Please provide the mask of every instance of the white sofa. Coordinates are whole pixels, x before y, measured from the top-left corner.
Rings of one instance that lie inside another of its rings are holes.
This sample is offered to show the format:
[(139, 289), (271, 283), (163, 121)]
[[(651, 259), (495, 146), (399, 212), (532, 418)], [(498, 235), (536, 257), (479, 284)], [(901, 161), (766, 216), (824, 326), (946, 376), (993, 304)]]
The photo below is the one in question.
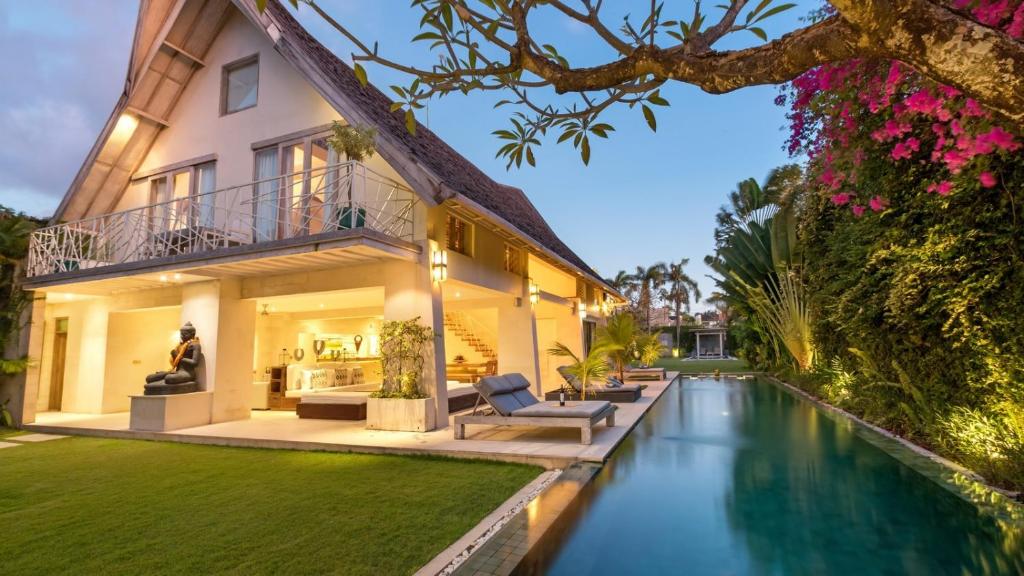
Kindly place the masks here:
[(347, 365), (340, 363), (321, 363), (316, 365), (289, 365), (287, 369), (285, 395), (289, 398), (300, 398), (304, 395), (338, 391), (363, 392), (371, 392), (379, 388), (379, 383), (369, 383), (365, 381), (363, 367)]

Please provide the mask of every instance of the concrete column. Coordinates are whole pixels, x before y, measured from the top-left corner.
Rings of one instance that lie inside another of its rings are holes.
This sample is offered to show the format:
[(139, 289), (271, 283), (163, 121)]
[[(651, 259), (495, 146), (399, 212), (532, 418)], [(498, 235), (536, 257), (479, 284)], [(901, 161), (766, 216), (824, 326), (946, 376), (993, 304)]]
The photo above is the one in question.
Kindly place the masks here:
[(23, 327), (16, 342), (8, 343), (8, 357), (17, 357), (28, 356), (30, 363), (28, 369), (22, 374), (0, 377), (0, 402), (10, 398), (9, 408), (15, 424), (19, 426), (25, 424), (35, 422), (41, 370), (41, 363), (44, 333), (45, 298), (40, 292), (26, 307), (22, 315)]
[(719, 355), (720, 357), (724, 357), (724, 342), (723, 335), (720, 331), (719, 334), (719, 340), (720, 344), (719, 349)]
[(448, 426), (448, 405), (444, 337), (442, 285), (432, 281), (429, 265), (429, 261), (433, 243), (424, 243), (424, 251), (420, 262), (393, 262), (387, 264), (385, 289), (384, 320), (389, 321), (408, 320), (419, 316), (421, 323), (431, 328), (435, 336), (432, 349), (428, 349), (421, 382), (421, 386), (435, 398), (437, 427), (442, 428)]
[(515, 299), (510, 297), (506, 304), (498, 307), (498, 374), (505, 374), (514, 372), (523, 374), (532, 384), (538, 397), (542, 395), (538, 350), (536, 316), (528, 297), (528, 279), (523, 279), (520, 302), (519, 306), (515, 306)]
[(67, 354), (65, 365), (64, 391), (62, 410), (68, 412), (101, 413), (106, 362), (107, 340), (110, 303), (107, 298), (97, 298), (84, 301), (69, 315)]
[(700, 359), (701, 355), (700, 340), (700, 334), (699, 332), (695, 332), (696, 344), (696, 359)]
[(181, 320), (195, 325), (202, 349), (205, 362), (200, 366), (199, 375), (200, 381), (205, 390), (213, 392), (211, 412), (211, 423), (249, 418), (252, 380), (256, 309), (255, 302), (241, 299), (241, 284), (236, 278), (186, 284), (182, 289)]

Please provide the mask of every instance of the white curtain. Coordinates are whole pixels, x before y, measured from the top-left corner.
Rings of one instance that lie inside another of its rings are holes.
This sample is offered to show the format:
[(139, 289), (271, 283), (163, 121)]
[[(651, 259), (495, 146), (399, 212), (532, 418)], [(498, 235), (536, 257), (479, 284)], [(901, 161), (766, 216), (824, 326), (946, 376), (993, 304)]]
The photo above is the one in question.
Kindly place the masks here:
[(209, 163), (197, 167), (198, 185), (197, 191), (198, 197), (198, 226), (206, 228), (213, 228), (215, 225), (215, 195), (211, 193), (214, 192), (216, 184), (216, 172), (215, 163)]
[(256, 178), (259, 182), (254, 189), (254, 227), (255, 241), (268, 241), (276, 238), (277, 222), (279, 179), (265, 180), (279, 175), (279, 161), (277, 148), (260, 151), (256, 153)]

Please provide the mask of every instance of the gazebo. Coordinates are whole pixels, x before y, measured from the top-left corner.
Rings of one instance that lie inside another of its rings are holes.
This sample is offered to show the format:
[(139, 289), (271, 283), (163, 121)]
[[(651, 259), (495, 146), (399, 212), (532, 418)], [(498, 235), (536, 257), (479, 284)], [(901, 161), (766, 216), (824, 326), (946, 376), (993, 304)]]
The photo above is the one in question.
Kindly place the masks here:
[(696, 342), (693, 357), (700, 359), (720, 359), (729, 357), (725, 350), (727, 328), (723, 327), (708, 327), (706, 328), (698, 328), (691, 330), (695, 337)]

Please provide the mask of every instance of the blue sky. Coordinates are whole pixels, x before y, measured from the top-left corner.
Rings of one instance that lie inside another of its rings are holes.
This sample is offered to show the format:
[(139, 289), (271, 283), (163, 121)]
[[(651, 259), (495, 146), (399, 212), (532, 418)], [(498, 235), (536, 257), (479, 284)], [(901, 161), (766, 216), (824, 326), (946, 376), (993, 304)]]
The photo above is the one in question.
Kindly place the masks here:
[[(499, 145), (490, 131), (505, 127), (508, 110), (492, 108), (502, 96), (494, 93), (451, 96), (433, 103), (419, 119), (498, 181), (522, 188), (565, 242), (605, 276), (651, 263), (690, 258), (689, 273), (700, 279), (703, 293), (713, 290), (702, 258), (713, 250), (714, 214), (738, 181), (750, 177), (762, 179), (771, 168), (790, 161), (783, 150), (784, 110), (773, 105), (776, 87), (756, 87), (714, 97), (687, 85), (674, 84), (661, 89), (673, 106), (658, 109), (658, 133), (651, 133), (638, 110), (616, 109), (605, 118), (617, 128), (611, 140), (595, 143), (590, 165), (584, 166), (573, 148), (548, 142), (541, 148), (537, 167), (506, 171), (503, 160), (493, 158)], [(36, 0), (32, 2), (0, 2), (0, 130), (9, 144), (0, 151), (0, 203), (39, 216), (49, 215), (59, 201), (121, 91), (137, 8), (135, 0)], [(410, 9), (408, 0), (359, 1), (355, 0), (322, 0), (324, 6), (366, 41), (379, 40), (382, 54), (405, 63), (430, 63), (430, 56), (408, 40), (417, 33), (418, 15)], [(611, 56), (587, 28), (564, 19), (552, 18), (536, 23), (533, 33), (553, 44), (574, 63), (595, 63)], [(298, 17), (319, 39), (345, 58), (353, 49), (307, 8)], [(808, 1), (770, 20), (765, 27), (772, 38), (800, 26), (798, 19), (817, 3)], [(609, 23), (618, 23), (627, 11), (640, 15), (647, 1), (605, 0), (604, 9)], [(370, 80), (382, 88), (405, 80), (387, 70), (368, 66)], [(667, 0), (665, 15), (687, 15), (693, 12), (690, 0)], [(744, 31), (720, 47), (742, 47), (759, 41)]]

